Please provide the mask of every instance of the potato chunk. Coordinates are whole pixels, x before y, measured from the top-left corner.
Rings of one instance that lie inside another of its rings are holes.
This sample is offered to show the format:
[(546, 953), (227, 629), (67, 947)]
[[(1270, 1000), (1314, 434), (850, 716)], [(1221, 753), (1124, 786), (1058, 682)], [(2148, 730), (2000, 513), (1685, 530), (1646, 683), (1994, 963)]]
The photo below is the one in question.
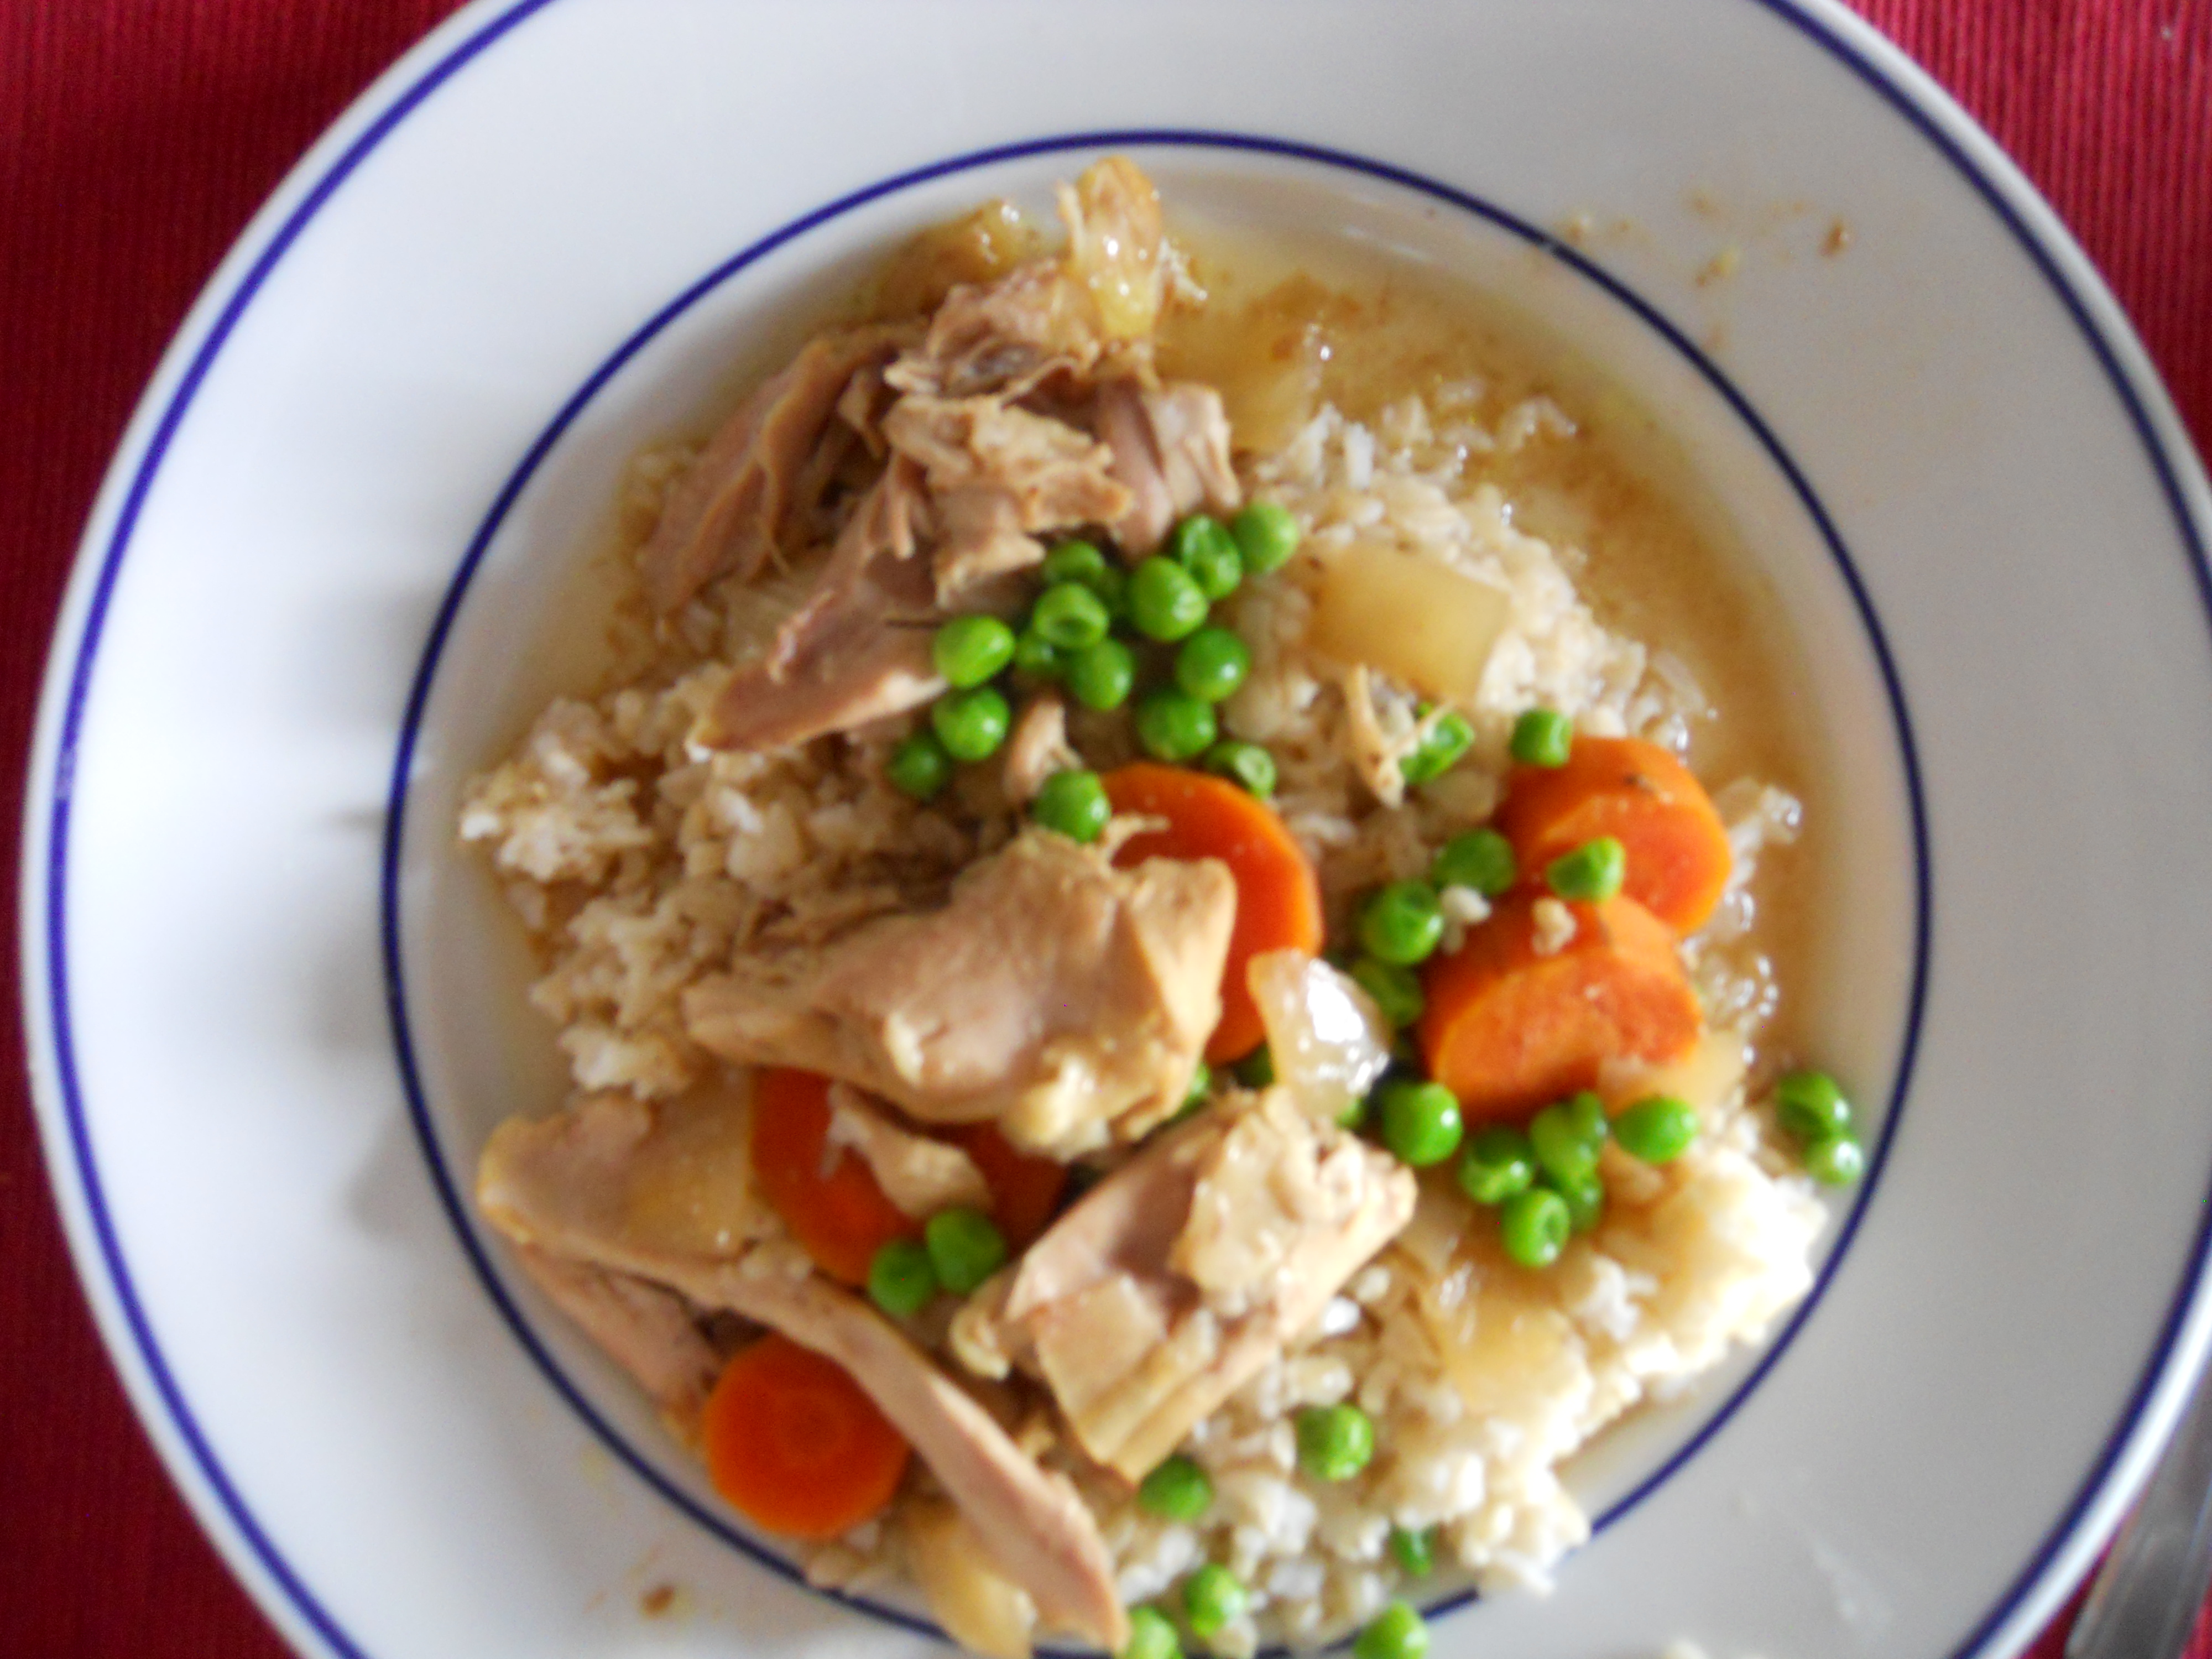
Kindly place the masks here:
[(1466, 703), (1474, 700), (1492, 647), (1509, 621), (1510, 599), (1505, 592), (1441, 563), (1376, 545), (1357, 544), (1329, 560), (1316, 595), (1308, 638), (1313, 648), (1349, 665), (1364, 665), (1380, 671), (1439, 701)]

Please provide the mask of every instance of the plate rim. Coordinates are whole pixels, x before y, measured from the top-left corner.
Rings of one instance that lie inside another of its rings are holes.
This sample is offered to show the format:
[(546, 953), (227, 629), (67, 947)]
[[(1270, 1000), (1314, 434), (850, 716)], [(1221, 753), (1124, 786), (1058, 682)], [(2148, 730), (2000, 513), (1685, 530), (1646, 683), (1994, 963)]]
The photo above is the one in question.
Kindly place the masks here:
[[(107, 470), (76, 555), (42, 678), (19, 844), (20, 988), (33, 1097), (47, 1171), (80, 1283), (136, 1413), (201, 1526), (266, 1615), (303, 1652), (311, 1638), (349, 1659), (365, 1659), (264, 1534), (197, 1426), (154, 1339), (106, 1213), (74, 1075), (64, 939), (69, 807), (76, 734), (108, 604), (147, 493), (198, 387), (252, 300), (308, 223), (383, 139), (470, 63), (555, 0), (474, 0), (428, 34), (363, 91), (288, 174), (209, 280), (154, 374)], [(1743, 0), (1795, 27), (1891, 106), (1974, 188), (2060, 301), (2134, 426), (2166, 501), (2208, 617), (2212, 617), (2212, 490), (2172, 401), (2124, 313), (2063, 222), (1999, 147), (1929, 76), (1839, 0)], [(2212, 1194), (2159, 1336), (2103, 1450), (2069, 1504), (1995, 1606), (1955, 1651), (1954, 1659), (2009, 1650), (2028, 1620), (2047, 1617), (2148, 1472), (2212, 1340)]]

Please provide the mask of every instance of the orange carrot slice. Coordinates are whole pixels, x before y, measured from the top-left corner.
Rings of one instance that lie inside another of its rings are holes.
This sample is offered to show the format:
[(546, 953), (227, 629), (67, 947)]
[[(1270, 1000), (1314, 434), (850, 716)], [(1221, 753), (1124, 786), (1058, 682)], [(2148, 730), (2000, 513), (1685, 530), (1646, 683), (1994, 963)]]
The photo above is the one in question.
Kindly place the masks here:
[(1494, 826), (1510, 841), (1522, 872), (1539, 878), (1547, 862), (1593, 839), (1608, 836), (1620, 841), (1627, 854), (1625, 892), (1680, 934), (1693, 932), (1708, 920), (1725, 889), (1733, 860), (1727, 833), (1703, 787), (1673, 754), (1643, 739), (1576, 738), (1566, 765), (1553, 769), (1521, 765), (1513, 769)]
[(1020, 1152), (1008, 1142), (993, 1123), (958, 1126), (946, 1132), (946, 1137), (964, 1150), (975, 1164), (989, 1192), (991, 1217), (1014, 1250), (1020, 1250), (1040, 1237), (1054, 1215), (1067, 1178), (1067, 1167), (1049, 1158)]
[(1166, 830), (1133, 836), (1115, 855), (1116, 866), (1131, 868), (1149, 858), (1218, 859), (1229, 867), (1237, 886), (1237, 912), (1221, 987), (1222, 1016), (1204, 1052), (1207, 1062), (1218, 1064), (1240, 1058), (1259, 1044), (1265, 1031), (1246, 983), (1246, 965), (1253, 956), (1286, 948), (1318, 954), (1324, 933), (1319, 880), (1277, 812), (1234, 783), (1204, 773), (1140, 762), (1109, 772), (1103, 781), (1115, 814), (1137, 814), (1166, 819)]
[(706, 1405), (702, 1426), (707, 1466), (714, 1489), (749, 1518), (769, 1532), (808, 1540), (833, 1539), (882, 1512), (896, 1492), (910, 1456), (908, 1445), (858, 1383), (837, 1364), (778, 1334), (769, 1334), (730, 1359)]
[(1601, 1063), (1614, 1057), (1662, 1064), (1689, 1052), (1702, 1030), (1702, 1012), (1679, 960), (1674, 937), (1664, 924), (1632, 898), (1568, 906), (1577, 925), (1573, 937), (1549, 955), (1538, 952), (1534, 908), (1541, 896), (1524, 891), (1502, 900), (1490, 919), (1470, 931), (1458, 952), (1432, 958), (1423, 973), (1426, 1006), (1416, 1030), (1431, 1077), (1450, 1087), (1468, 1121), (1515, 1117), (1595, 1083)]
[(823, 1272), (851, 1285), (865, 1285), (873, 1256), (882, 1245), (898, 1237), (919, 1237), (920, 1229), (890, 1202), (862, 1159), (847, 1148), (825, 1160), (825, 1144), (830, 1114), (827, 1097), (830, 1079), (815, 1073), (788, 1068), (764, 1068), (755, 1079), (750, 1139), (754, 1174), (763, 1195)]

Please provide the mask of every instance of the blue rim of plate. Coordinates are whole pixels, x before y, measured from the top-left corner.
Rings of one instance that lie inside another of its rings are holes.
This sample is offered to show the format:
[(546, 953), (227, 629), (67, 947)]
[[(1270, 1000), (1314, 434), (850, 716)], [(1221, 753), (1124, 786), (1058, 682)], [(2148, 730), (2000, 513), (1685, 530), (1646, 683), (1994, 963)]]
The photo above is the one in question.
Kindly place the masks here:
[[(45, 924), (27, 936), (42, 946), (58, 1109), (97, 1260), (73, 1237), (88, 1283), (108, 1289), (137, 1352), (110, 1338), (118, 1364), (140, 1365), (173, 1430), (242, 1544), (297, 1616), (334, 1651), (354, 1659), (367, 1659), (301, 1579), (252, 1513), (200, 1429), (164, 1358), (133, 1284), (98, 1176), (76, 1062), (69, 1000), (66, 911), (70, 787), (88, 696), (109, 605), (146, 497), (201, 384), (258, 291), (308, 225), (356, 169), (411, 113), (474, 59), (554, 0), (520, 0), (464, 38), (410, 81), (312, 181), (218, 308), (152, 427), (102, 549), (77, 639), (58, 639), (48, 678), (48, 702), (67, 684), (51, 775), (30, 781), (50, 796), (46, 870), (26, 884), (27, 921)], [(2007, 192), (1910, 90), (1796, 0), (1748, 0), (1811, 40), (1916, 129), (1973, 188), (2045, 277), (2081, 333), (2136, 432), (2167, 501), (2208, 617), (2212, 615), (2212, 572), (2174, 460), (2091, 306)], [(2074, 1498), (1990, 1611), (1954, 1651), (1954, 1659), (1973, 1656), (2035, 1591), (2106, 1486), (2152, 1395), (2168, 1371), (2183, 1326), (2198, 1292), (2212, 1237), (2212, 1194), (2155, 1346), (2116, 1425)], [(1899, 1097), (1917, 1036), (1929, 916), (1924, 821), (1901, 702), (1898, 703), (1920, 852), (1917, 978), (1899, 1075)], [(1163, 135), (1096, 134), (1006, 148), (939, 164), (939, 171), (1052, 147), (1163, 139)], [(1384, 167), (1286, 144), (1284, 153), (1357, 167), (1452, 201), (1455, 193)], [(1873, 1170), (1829, 1261), (1839, 1260), (1886, 1158), (1901, 1099), (1894, 1097)], [(1601, 285), (1611, 279), (1546, 234), (1511, 226)], [(1810, 1299), (1743, 1387), (1753, 1386), (1810, 1309)], [(1833, 532), (1778, 449), (1774, 453), (1833, 543)], [(1692, 349), (1691, 359), (1744, 415), (1732, 388)], [(56, 1107), (40, 1077), (40, 1102), (51, 1126)], [(1608, 1520), (1650, 1491), (1650, 1480), (1607, 1513)], [(1878, 650), (1881, 640), (1854, 579), (1852, 586)], [(386, 889), (398, 836), (396, 818), (386, 858)], [(419, 712), (423, 680), (410, 700), (410, 723)], [(1897, 684), (1885, 653), (1881, 661), (1894, 698)], [(884, 1614), (917, 1629), (921, 1623), (885, 1608)], [(422, 1122), (419, 1097), (410, 1076), (410, 1105)], [(465, 1223), (459, 1234), (473, 1256), (477, 1248)], [(403, 770), (395, 774), (395, 799), (404, 791)], [(543, 458), (544, 441), (524, 465)]]

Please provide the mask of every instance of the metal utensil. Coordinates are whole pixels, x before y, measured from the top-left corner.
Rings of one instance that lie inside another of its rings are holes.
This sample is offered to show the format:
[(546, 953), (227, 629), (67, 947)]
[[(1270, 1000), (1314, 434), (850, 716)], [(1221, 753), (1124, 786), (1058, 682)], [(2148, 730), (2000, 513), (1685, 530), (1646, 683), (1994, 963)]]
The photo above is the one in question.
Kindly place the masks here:
[(2066, 1659), (2174, 1659), (2185, 1650), (2212, 1580), (2212, 1389), (2203, 1376), (2137, 1505), (2121, 1528), (2072, 1629), (2065, 1650)]

